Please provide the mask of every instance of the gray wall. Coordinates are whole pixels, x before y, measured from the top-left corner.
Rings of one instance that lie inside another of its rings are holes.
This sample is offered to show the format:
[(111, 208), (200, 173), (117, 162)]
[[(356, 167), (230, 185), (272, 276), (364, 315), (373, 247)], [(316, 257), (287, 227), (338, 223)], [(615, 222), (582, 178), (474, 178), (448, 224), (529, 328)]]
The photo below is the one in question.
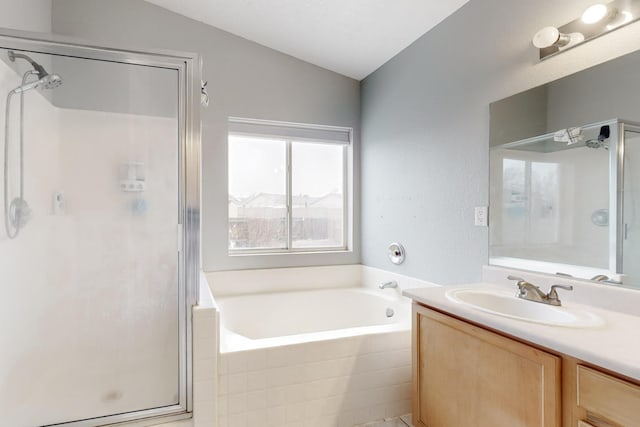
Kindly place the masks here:
[(637, 83), (637, 72), (640, 68), (640, 50), (575, 73), (563, 78), (490, 104), (491, 145), (498, 145), (549, 133), (565, 128), (590, 124), (616, 118), (640, 122), (640, 87)]
[[(204, 269), (208, 271), (242, 268), (256, 268), (327, 264), (356, 263), (360, 260), (359, 242), (360, 236), (358, 227), (354, 231), (354, 251), (350, 253), (310, 255), (229, 257), (227, 253), (227, 117), (232, 116), (353, 127), (355, 132), (354, 152), (358, 154), (359, 124), (359, 83), (353, 80), (173, 13), (139, 0), (53, 0), (53, 29), (55, 33), (88, 39), (98, 43), (124, 48), (156, 48), (197, 52), (202, 54), (204, 62), (203, 79), (207, 81), (212, 105), (203, 111), (202, 255)], [(359, 177), (359, 160), (356, 154), (354, 176)], [(359, 217), (358, 198), (355, 202), (355, 218)], [(353, 185), (358, 189), (358, 179)]]
[(548, 85), (549, 101), (547, 112), (548, 116), (548, 131), (550, 132), (563, 128), (582, 125), (617, 118), (640, 122), (640, 86), (637, 81), (640, 69), (640, 51), (563, 79)]
[(547, 111), (549, 104), (548, 85), (543, 85), (490, 104), (490, 146), (508, 143), (529, 137), (547, 133)]
[[(14, 30), (32, 31), (46, 33), (51, 31), (52, 0), (0, 0), (0, 28), (6, 28)], [(9, 65), (12, 69), (16, 70), (15, 82), (15, 86), (19, 86), (22, 73), (18, 70), (26, 70), (27, 65), (23, 65), (22, 61), (10, 62), (4, 50), (0, 52), (0, 60)], [(45, 68), (50, 69), (50, 59), (41, 57), (37, 59), (45, 66)]]
[(42, 32), (51, 32), (51, 20), (52, 0), (0, 0), (0, 28), (7, 28), (19, 30)]
[[(364, 80), (361, 87), (362, 107), (362, 243), (364, 264), (441, 283), (456, 283), (480, 280), (481, 266), (488, 261), (488, 234), (486, 228), (473, 226), (474, 206), (488, 205), (489, 103), (498, 100), (637, 49), (640, 45), (637, 36), (640, 26), (636, 23), (539, 63), (530, 39), (536, 31), (547, 25), (559, 26), (576, 18), (592, 1), (572, 0), (560, 2), (549, 0), (520, 0), (512, 2), (497, 0), (471, 0), (470, 2)], [(386, 246), (393, 241), (402, 241), (407, 251), (407, 259), (402, 266), (393, 266), (386, 257)]]

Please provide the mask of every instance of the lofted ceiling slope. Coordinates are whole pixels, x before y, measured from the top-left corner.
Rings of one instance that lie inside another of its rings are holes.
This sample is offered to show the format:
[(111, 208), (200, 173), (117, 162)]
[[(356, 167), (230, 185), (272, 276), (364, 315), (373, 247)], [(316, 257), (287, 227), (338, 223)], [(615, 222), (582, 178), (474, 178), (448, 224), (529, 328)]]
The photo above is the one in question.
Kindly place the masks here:
[(244, 0), (145, 0), (163, 8), (215, 27), (308, 62), (358, 80), (362, 79), (378, 68), (421, 36), (465, 4), (467, 0)]

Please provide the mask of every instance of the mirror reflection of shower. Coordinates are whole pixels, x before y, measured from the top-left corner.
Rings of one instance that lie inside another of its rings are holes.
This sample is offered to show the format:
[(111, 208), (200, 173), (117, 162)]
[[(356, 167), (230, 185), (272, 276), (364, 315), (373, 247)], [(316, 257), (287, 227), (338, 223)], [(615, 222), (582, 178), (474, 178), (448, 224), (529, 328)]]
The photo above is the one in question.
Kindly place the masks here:
[[(3, 193), (4, 223), (7, 236), (11, 239), (15, 238), (30, 218), (31, 210), (24, 198), (24, 94), (28, 91), (38, 88), (47, 89), (54, 89), (62, 84), (62, 78), (56, 74), (49, 74), (44, 67), (26, 55), (9, 51), (8, 56), (13, 63), (17, 59), (23, 59), (30, 63), (33, 69), (24, 73), (21, 84), (7, 94), (5, 112), (4, 153), (4, 180)], [(19, 196), (9, 201), (9, 165), (10, 109), (13, 96), (20, 94), (20, 100), (18, 149), (19, 153)]]

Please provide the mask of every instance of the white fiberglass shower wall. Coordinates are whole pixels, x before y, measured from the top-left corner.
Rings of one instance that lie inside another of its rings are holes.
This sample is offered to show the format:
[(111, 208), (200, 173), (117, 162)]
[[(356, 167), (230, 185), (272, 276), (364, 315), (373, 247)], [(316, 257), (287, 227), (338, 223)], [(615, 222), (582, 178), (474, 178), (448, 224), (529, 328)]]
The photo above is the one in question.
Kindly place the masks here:
[(52, 89), (37, 87), (23, 91), (23, 113), (19, 93), (10, 100), (8, 122), (1, 113), (0, 124), (3, 134), (0, 166), (7, 166), (7, 201), (20, 199), (20, 162), (23, 169), (23, 199), (29, 207), (16, 224), (15, 209), (0, 210), (0, 222), (10, 215), (9, 228), (0, 227), (0, 338), (0, 425), (28, 427), (71, 422), (80, 425), (98, 425), (150, 416), (186, 413), (189, 409), (189, 322), (186, 314), (190, 301), (188, 265), (183, 249), (194, 245), (181, 233), (186, 213), (185, 146), (185, 75), (173, 67), (120, 62), (117, 52), (104, 53), (110, 61), (69, 55), (68, 46), (64, 56), (41, 52), (55, 50), (56, 45), (33, 51), (16, 49), (9, 46), (0, 50), (0, 94), (6, 94), (21, 86), (23, 76), (35, 67), (27, 59), (11, 61), (9, 51), (16, 51), (61, 77), (63, 84)]

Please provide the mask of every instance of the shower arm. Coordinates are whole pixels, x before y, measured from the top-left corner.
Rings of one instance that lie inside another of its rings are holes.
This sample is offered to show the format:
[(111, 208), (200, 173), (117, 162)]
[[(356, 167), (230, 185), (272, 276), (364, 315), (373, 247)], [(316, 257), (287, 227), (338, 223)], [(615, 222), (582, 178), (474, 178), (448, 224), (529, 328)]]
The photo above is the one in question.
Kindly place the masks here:
[(48, 75), (48, 72), (39, 64), (27, 55), (15, 53), (14, 51), (8, 51), (8, 58), (14, 63), (16, 58), (24, 59), (30, 63), (38, 75), (41, 77)]

